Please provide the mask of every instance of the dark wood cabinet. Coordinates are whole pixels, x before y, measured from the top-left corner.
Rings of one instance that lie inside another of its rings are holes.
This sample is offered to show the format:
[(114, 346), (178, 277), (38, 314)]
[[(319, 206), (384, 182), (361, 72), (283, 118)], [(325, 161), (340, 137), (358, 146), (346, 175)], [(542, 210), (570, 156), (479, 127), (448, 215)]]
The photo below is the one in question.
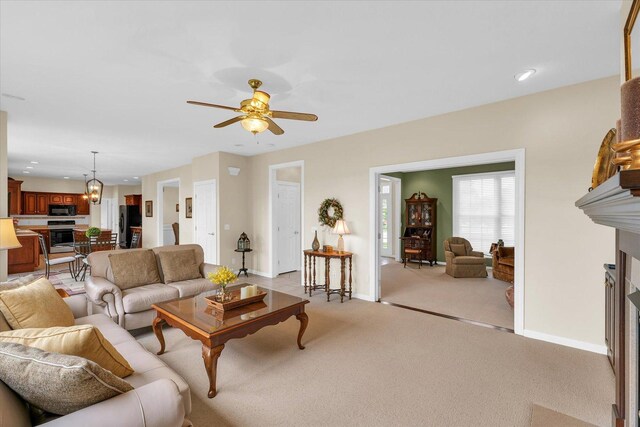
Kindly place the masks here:
[(88, 199), (84, 199), (83, 195), (78, 195), (77, 198), (77, 212), (76, 210), (77, 215), (89, 215), (90, 213), (90, 207)]
[(140, 214), (142, 214), (142, 195), (140, 194), (133, 194), (131, 195), (125, 195), (125, 204), (128, 206), (138, 206)]
[(39, 252), (40, 254), (38, 235), (33, 232), (28, 232), (24, 233), (18, 233), (17, 236), (18, 240), (22, 246), (19, 248), (8, 250), (8, 271), (10, 274), (34, 271), (39, 266)]
[(402, 239), (404, 247), (418, 249), (422, 250), (421, 257), (423, 261), (427, 261), (432, 265), (437, 262), (437, 238), (436, 234), (437, 214), (437, 198), (429, 198), (425, 193), (419, 192), (414, 194), (409, 198), (405, 200), (405, 228)]
[(55, 204), (60, 205), (64, 204), (63, 201), (63, 195), (61, 194), (52, 193), (50, 194), (49, 195), (49, 204)]
[(63, 204), (68, 205), (76, 205), (77, 203), (77, 197), (79, 197), (75, 194), (63, 194), (62, 196), (63, 200)]
[(22, 213), (25, 215), (37, 215), (46, 214), (48, 209), (48, 199), (46, 195), (43, 196), (42, 194), (31, 192), (23, 192), (22, 207)]
[(8, 211), (9, 215), (17, 215), (21, 213), (22, 205), (22, 201), (21, 186), (23, 181), (19, 181), (8, 177)]

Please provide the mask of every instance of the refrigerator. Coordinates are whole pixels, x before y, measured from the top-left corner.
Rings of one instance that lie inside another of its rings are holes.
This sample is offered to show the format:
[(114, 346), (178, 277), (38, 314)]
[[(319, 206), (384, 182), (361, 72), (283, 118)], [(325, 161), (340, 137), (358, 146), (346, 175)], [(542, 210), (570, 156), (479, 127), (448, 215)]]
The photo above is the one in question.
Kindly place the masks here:
[(129, 248), (131, 243), (132, 235), (131, 226), (141, 226), (141, 215), (139, 206), (119, 205), (119, 246), (122, 248)]

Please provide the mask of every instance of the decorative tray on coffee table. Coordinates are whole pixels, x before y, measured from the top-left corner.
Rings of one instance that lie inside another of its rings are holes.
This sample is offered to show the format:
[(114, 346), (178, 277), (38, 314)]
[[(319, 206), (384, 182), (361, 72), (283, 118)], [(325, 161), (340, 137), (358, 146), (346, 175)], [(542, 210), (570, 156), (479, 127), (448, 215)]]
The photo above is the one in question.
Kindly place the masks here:
[(234, 289), (229, 292), (231, 298), (229, 301), (221, 302), (216, 300), (214, 296), (209, 296), (205, 297), (207, 304), (213, 308), (219, 311), (226, 311), (230, 310), (250, 304), (262, 301), (267, 294), (267, 292), (259, 289), (257, 295), (249, 297), (242, 299), (240, 297), (240, 289)]

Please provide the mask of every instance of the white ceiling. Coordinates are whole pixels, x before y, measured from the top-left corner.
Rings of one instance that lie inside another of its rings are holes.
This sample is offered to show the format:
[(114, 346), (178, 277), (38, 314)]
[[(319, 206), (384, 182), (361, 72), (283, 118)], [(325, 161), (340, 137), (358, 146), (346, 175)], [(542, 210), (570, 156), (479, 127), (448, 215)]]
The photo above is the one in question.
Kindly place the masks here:
[[(111, 184), (190, 162), (193, 157), (215, 151), (251, 155), (368, 130), (619, 73), (620, 1), (269, 2), (137, 1), (0, 2), (0, 91), (26, 100), (0, 96), (0, 108), (9, 112), (9, 163), (11, 176), (19, 176), (32, 159), (38, 161), (30, 175), (79, 178), (91, 168), (91, 150), (98, 150), (98, 176)], [(278, 120), (286, 133), (280, 137), (264, 132), (255, 139), (238, 124), (219, 130), (211, 126), (234, 116), (233, 112), (189, 105), (184, 101), (192, 99), (235, 106), (249, 95), (248, 78), (262, 79), (273, 109), (316, 113), (320, 119), (315, 123)], [(517, 83), (512, 75), (530, 67), (539, 71), (525, 83)]]

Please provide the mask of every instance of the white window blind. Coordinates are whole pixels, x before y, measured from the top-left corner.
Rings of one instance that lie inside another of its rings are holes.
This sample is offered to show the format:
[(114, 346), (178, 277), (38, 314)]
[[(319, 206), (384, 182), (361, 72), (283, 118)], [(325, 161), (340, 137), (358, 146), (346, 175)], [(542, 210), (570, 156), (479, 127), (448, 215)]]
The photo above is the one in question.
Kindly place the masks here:
[(515, 175), (513, 171), (453, 176), (453, 235), (467, 239), (475, 250), (487, 253), (492, 243), (502, 239), (506, 246), (514, 246), (515, 226)]

